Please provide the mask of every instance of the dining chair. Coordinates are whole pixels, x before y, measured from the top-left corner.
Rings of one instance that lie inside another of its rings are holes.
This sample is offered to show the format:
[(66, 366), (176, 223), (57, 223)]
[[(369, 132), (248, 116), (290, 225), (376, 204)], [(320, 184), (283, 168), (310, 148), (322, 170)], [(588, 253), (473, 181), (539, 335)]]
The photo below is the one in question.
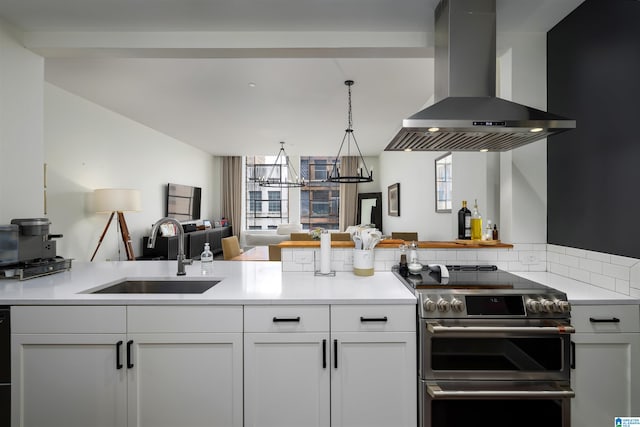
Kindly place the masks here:
[(238, 238), (236, 235), (224, 238), (221, 240), (222, 244), (223, 256), (224, 260), (229, 260), (243, 253), (242, 249), (240, 247)]

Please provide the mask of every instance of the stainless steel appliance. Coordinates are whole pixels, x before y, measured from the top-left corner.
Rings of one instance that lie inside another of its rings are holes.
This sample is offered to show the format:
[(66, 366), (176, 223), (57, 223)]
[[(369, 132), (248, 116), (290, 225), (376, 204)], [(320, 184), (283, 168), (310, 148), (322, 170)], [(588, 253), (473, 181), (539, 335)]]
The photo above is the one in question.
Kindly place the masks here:
[(494, 151), (506, 151), (576, 127), (576, 121), (570, 119), (496, 97), (496, 0), (441, 0), (435, 9), (435, 61), (434, 68), (435, 76), (434, 93), (436, 103), (403, 120), (402, 127), (384, 151), (476, 151), (484, 149)]
[(564, 293), (500, 270), (493, 266), (431, 266), (401, 279), (416, 293), (418, 300), (419, 419), (421, 427), (458, 427), (471, 425), (568, 427), (570, 423), (570, 403), (574, 393), (570, 387), (571, 343), (570, 337), (574, 330), (570, 323), (570, 306)]
[(10, 326), (9, 307), (4, 306), (0, 306), (0, 426), (10, 426), (11, 388), (11, 382), (10, 343)]
[(71, 260), (56, 256), (56, 242), (52, 239), (62, 237), (62, 235), (49, 234), (49, 220), (45, 218), (30, 218), (26, 219), (13, 219), (10, 225), (0, 225), (0, 278), (17, 278), (22, 280), (71, 269)]

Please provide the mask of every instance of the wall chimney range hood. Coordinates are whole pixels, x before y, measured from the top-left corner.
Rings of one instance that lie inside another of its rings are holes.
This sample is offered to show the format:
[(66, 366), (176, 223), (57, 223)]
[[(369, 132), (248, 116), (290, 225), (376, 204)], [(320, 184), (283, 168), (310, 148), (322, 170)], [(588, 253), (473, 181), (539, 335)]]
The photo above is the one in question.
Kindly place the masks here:
[(435, 95), (436, 103), (404, 120), (402, 128), (387, 146), (384, 151), (506, 151), (576, 127), (576, 121), (502, 99), (495, 96), (496, 78), (496, 13), (495, 0), (441, 0), (435, 10)]

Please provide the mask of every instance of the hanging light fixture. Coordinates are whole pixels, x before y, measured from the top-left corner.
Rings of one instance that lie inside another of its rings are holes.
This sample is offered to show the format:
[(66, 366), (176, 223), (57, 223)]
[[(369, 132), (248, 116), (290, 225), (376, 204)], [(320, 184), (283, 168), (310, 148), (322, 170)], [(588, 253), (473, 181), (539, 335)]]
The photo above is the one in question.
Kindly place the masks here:
[[(354, 80), (347, 80), (343, 83), (348, 87), (348, 125), (337, 155), (334, 161), (332, 169), (326, 180), (327, 182), (347, 183), (345, 184), (354, 183), (373, 182), (372, 172), (368, 169), (355, 137), (352, 124), (352, 115), (351, 88), (354, 84)], [(355, 173), (350, 172), (345, 175), (341, 175), (339, 166), (340, 156), (346, 141), (347, 143), (346, 156), (351, 156), (351, 142), (352, 138), (360, 160), (359, 165)]]
[[(289, 158), (284, 149), (284, 142), (280, 142), (281, 146), (273, 166), (268, 176), (266, 177), (262, 176), (257, 179), (258, 184), (262, 187), (292, 188), (297, 187), (302, 187), (306, 185), (305, 179), (300, 179), (294, 167), (289, 162)], [(286, 178), (283, 180), (283, 170), (286, 171)], [(277, 173), (276, 177), (273, 176)]]

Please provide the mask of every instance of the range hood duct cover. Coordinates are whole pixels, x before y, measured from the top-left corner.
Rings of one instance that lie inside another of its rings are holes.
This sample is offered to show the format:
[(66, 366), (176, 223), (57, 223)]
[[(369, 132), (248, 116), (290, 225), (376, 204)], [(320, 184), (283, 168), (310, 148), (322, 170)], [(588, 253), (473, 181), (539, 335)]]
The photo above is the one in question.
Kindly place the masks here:
[(436, 103), (403, 121), (403, 127), (387, 146), (384, 151), (506, 151), (576, 127), (576, 121), (495, 97), (496, 71), (496, 29), (495, 0), (442, 0), (435, 9), (435, 93)]

